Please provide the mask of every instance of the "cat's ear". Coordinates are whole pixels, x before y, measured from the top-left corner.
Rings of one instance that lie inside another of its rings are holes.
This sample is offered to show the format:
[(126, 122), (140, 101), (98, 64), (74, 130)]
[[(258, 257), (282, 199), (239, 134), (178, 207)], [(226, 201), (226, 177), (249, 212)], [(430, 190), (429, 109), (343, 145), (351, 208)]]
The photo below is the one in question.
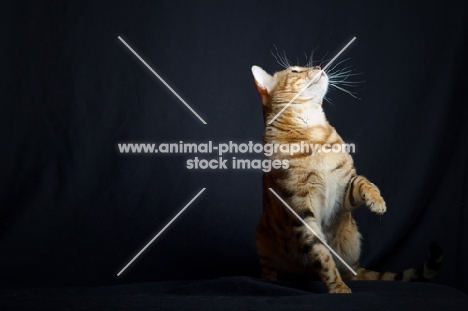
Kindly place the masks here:
[(265, 96), (269, 95), (269, 94), (275, 85), (276, 83), (275, 79), (269, 74), (261, 68), (257, 66), (252, 66), (251, 70), (254, 77), (257, 88), (262, 98)]

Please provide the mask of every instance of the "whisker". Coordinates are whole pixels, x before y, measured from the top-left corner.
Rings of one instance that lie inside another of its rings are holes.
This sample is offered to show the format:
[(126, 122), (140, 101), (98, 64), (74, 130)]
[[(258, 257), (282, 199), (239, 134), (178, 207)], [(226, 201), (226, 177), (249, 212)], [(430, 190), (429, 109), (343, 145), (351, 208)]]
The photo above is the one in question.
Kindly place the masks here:
[(328, 75), (329, 79), (329, 80), (340, 81), (352, 82), (353, 81), (348, 81), (348, 78), (353, 77), (359, 75), (357, 74), (348, 74), (344, 75), (336, 75), (332, 76)]
[(275, 49), (276, 53), (276, 55), (271, 51), (272, 56), (273, 56), (279, 65), (286, 69), (287, 68), (291, 66), (288, 59), (287, 58), (284, 51), (283, 54), (284, 52), (284, 57), (280, 54), (276, 46), (277, 45), (273, 45)]
[(354, 98), (358, 99), (362, 99), (354, 95), (355, 93), (345, 89), (336, 85), (332, 85), (332, 83), (330, 86), (338, 89), (348, 94)]
[(287, 63), (287, 68), (290, 67), (291, 67), (291, 63), (287, 57), (285, 52), (283, 49), (283, 59), (285, 63), (286, 65)]
[(358, 85), (359, 84), (364, 82), (366, 81), (348, 81), (350, 82), (339, 81), (329, 80), (329, 83), (332, 84), (337, 84), (347, 86), (353, 87), (357, 87)]
[(350, 59), (351, 58), (346, 58), (348, 59), (345, 59), (337, 63), (333, 66), (334, 67), (329, 70), (329, 71), (333, 71), (337, 66)]
[(344, 75), (328, 75), (329, 79), (329, 80), (344, 81), (348, 82), (348, 78), (359, 75), (357, 74), (348, 74)]
[(331, 75), (337, 75), (341, 74), (341, 75), (345, 74), (352, 73), (354, 70), (346, 68), (342, 68), (344, 69), (334, 71), (330, 71), (326, 74)]
[(308, 67), (312, 67), (313, 65), (313, 58), (314, 54), (318, 47), (315, 47), (311, 52), (309, 59), (306, 66)]
[(355, 71), (351, 69), (345, 70), (348, 68), (343, 68), (345, 69), (329, 72), (326, 74), (329, 76), (336, 76), (353, 75), (357, 75), (362, 73), (352, 73)]
[[(322, 58), (320, 62), (321, 65), (324, 61), (324, 58), (327, 56), (328, 52), (322, 57)], [(327, 60), (329, 60), (328, 58)]]
[(326, 96), (325, 95), (323, 99), (328, 102), (331, 106), (335, 106), (331, 98), (330, 98)]

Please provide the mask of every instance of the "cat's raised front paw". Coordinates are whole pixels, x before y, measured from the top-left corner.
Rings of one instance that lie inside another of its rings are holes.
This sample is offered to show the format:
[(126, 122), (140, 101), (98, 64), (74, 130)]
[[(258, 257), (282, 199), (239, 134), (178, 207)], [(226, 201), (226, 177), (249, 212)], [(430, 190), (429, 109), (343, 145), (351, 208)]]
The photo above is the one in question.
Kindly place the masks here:
[(371, 198), (367, 199), (366, 197), (366, 204), (370, 209), (373, 212), (380, 215), (384, 214), (386, 211), (387, 210), (385, 200), (384, 202), (383, 198), (380, 197), (373, 200)]
[(385, 201), (384, 200), (381, 196), (379, 191), (377, 190), (371, 189), (374, 191), (369, 191), (363, 195), (366, 206), (373, 212), (380, 215), (384, 214), (387, 210)]

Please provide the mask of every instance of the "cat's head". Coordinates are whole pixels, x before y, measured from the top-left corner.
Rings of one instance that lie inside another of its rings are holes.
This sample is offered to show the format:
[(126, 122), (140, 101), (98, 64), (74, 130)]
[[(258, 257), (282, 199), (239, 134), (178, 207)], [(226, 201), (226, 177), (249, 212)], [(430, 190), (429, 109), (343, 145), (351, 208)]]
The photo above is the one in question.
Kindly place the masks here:
[[(269, 74), (261, 68), (257, 66), (253, 66), (252, 71), (258, 91), (265, 106), (286, 104), (293, 100), (292, 104), (314, 103), (321, 104), (328, 88), (328, 78), (324, 71), (319, 66), (307, 67), (302, 67), (296, 66), (290, 67), (282, 71), (277, 72), (273, 75)], [(299, 96), (296, 95), (301, 92)]]
[(279, 112), (286, 105), (291, 102), (289, 109), (296, 110), (304, 110), (307, 106), (314, 105), (322, 105), (323, 100), (328, 88), (328, 77), (325, 73), (319, 66), (305, 67), (294, 66), (278, 72), (273, 75), (268, 74), (265, 70), (257, 66), (253, 66), (252, 71), (258, 91), (262, 99), (264, 116), (266, 118)]

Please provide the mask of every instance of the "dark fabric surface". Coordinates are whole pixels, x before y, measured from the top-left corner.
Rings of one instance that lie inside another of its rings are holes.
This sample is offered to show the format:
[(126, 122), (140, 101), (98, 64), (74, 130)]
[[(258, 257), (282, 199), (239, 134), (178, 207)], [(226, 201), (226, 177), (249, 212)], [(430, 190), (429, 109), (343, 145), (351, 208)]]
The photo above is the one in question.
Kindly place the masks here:
[(266, 282), (246, 277), (230, 277), (211, 280), (144, 283), (99, 287), (4, 290), (0, 292), (0, 307), (7, 309), (13, 308), (49, 310), (53, 309), (86, 310), (102, 309), (111, 310), (134, 309), (163, 310), (328, 310), (438, 310), (466, 310), (468, 306), (468, 296), (459, 291), (447, 286), (425, 283), (375, 282), (349, 282), (353, 294), (332, 295), (324, 293), (324, 287), (318, 282), (297, 283), (285, 282)]

